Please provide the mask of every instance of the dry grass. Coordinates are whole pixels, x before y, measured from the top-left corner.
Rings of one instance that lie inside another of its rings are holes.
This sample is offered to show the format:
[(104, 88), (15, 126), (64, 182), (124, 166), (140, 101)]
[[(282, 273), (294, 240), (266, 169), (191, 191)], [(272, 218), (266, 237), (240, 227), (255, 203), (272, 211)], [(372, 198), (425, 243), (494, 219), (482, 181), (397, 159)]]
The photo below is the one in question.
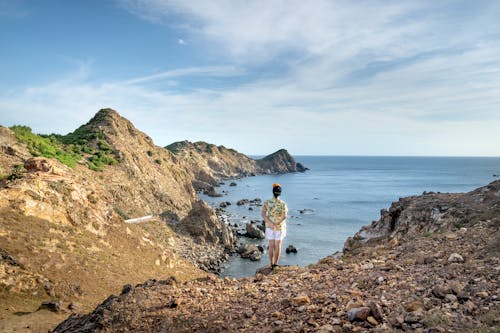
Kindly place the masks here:
[[(150, 239), (156, 244), (167, 245), (169, 238), (173, 236), (172, 230), (159, 221), (141, 225), (116, 225), (107, 229), (107, 236), (99, 237), (87, 231), (70, 226), (64, 226), (34, 217), (27, 217), (11, 209), (5, 208), (0, 210), (0, 246), (25, 267), (25, 272), (20, 273), (33, 277), (39, 275), (50, 280), (54, 286), (55, 297), (48, 296), (39, 282), (37, 287), (25, 292), (12, 292), (12, 288), (0, 288), (0, 296), (2, 303), (0, 310), (0, 321), (30, 325), (31, 319), (36, 318), (40, 320), (40, 313), (36, 312), (41, 302), (53, 299), (61, 299), (66, 305), (73, 301), (80, 303), (83, 311), (89, 311), (111, 294), (119, 293), (123, 285), (141, 283), (150, 278), (161, 279), (173, 276), (180, 280), (189, 280), (207, 275), (182, 260), (169, 258), (170, 263), (175, 262), (175, 268), (163, 263), (161, 258), (165, 251), (162, 247), (144, 241), (143, 237)], [(61, 321), (60, 315), (56, 315), (44, 310), (45, 317), (52, 318), (52, 325)]]

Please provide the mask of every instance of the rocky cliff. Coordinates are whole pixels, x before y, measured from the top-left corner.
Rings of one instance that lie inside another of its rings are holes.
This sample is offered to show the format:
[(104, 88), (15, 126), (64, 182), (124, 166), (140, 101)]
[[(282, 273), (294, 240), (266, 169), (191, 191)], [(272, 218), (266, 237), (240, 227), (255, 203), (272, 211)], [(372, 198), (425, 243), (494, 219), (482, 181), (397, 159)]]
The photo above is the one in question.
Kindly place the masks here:
[(497, 221), (500, 216), (500, 208), (498, 204), (500, 195), (500, 180), (486, 186), (467, 193), (442, 193), (426, 192), (422, 195), (402, 198), (392, 204), (389, 210), (383, 209), (381, 213), (381, 218), (370, 225), (364, 227), (351, 238), (346, 241), (344, 251), (348, 251), (353, 247), (372, 241), (389, 237), (394, 238), (411, 237), (420, 235), (459, 229), (465, 227), (473, 226), (480, 221)]
[(294, 172), (303, 172), (307, 169), (295, 160), (284, 148), (259, 160), (252, 159), (245, 155), (238, 152), (233, 149), (229, 149), (223, 146), (217, 146), (203, 142), (195, 142), (183, 141), (174, 143), (166, 147), (170, 151), (176, 155), (181, 160), (188, 164), (195, 174), (195, 186), (197, 190), (206, 189), (210, 186), (216, 186), (222, 179), (238, 178), (261, 174), (278, 174)]
[(500, 219), (500, 180), (474, 191), (463, 194), (429, 194), (401, 199), (383, 212), (380, 220), (364, 228), (353, 238), (343, 254), (325, 258), (306, 268), (280, 267), (272, 271), (264, 269), (252, 277), (237, 280), (212, 278), (182, 283), (173, 279), (147, 282), (125, 290), (118, 296), (111, 296), (88, 315), (73, 315), (56, 328), (55, 332), (100, 332), (123, 331), (146, 332), (180, 332), (189, 331), (212, 332), (397, 332), (401, 331), (430, 332), (497, 332), (500, 325), (499, 283)]

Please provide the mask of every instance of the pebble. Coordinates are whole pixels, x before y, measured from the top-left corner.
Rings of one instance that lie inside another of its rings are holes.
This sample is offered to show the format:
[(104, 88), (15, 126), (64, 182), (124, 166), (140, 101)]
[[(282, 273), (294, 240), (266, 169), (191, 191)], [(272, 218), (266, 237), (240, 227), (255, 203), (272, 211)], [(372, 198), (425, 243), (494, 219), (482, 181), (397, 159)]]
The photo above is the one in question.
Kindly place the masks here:
[(448, 303), (453, 303), (457, 301), (458, 300), (456, 296), (452, 294), (447, 294), (445, 297), (445, 301), (450, 302)]
[(366, 320), (371, 324), (375, 326), (377, 326), (379, 324), (377, 320), (373, 317), (372, 316), (368, 316)]
[(310, 303), (310, 300), (308, 296), (304, 294), (302, 294), (297, 296), (293, 298), (292, 299), (292, 303), (298, 306), (308, 304)]
[(369, 315), (371, 311), (369, 307), (358, 307), (360, 308), (356, 308), (350, 309), (347, 313), (348, 318), (351, 322), (357, 320), (361, 321), (365, 321)]
[(463, 263), (464, 261), (464, 259), (460, 254), (456, 253), (452, 253), (448, 258), (448, 262), (451, 263)]

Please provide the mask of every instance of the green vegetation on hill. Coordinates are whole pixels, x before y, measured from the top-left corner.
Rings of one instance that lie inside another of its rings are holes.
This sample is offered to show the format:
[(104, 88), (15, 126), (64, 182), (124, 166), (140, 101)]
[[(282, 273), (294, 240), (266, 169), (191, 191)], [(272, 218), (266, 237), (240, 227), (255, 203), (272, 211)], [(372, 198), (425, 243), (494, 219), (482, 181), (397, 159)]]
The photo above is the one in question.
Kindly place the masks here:
[(57, 159), (62, 163), (72, 168), (85, 157), (87, 167), (95, 171), (102, 171), (105, 165), (110, 165), (118, 163), (114, 157), (114, 151), (106, 141), (103, 132), (92, 130), (84, 126), (82, 126), (73, 132), (64, 136), (55, 134), (45, 135), (41, 135), (33, 133), (30, 127), (15, 125), (10, 128), (15, 134), (17, 139), (21, 142), (26, 144), (30, 153), (34, 156), (40, 156)]
[(64, 146), (56, 135), (40, 135), (32, 133), (31, 127), (15, 125), (10, 128), (15, 134), (17, 139), (21, 142), (27, 144), (28, 151), (34, 156), (42, 156), (50, 158), (54, 158), (66, 165), (73, 168), (82, 157), (76, 149), (75, 151), (73, 146)]

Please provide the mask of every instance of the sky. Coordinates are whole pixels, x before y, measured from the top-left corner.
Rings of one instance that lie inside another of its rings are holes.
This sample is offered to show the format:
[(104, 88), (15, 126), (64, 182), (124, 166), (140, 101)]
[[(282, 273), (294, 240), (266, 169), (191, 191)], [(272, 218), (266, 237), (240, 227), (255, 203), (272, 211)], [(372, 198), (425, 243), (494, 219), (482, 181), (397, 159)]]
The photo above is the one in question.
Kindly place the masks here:
[(112, 107), (162, 147), (180, 140), (203, 141), (232, 148), (249, 155), (266, 155), (284, 147), (293, 155), (489, 156), (500, 156), (500, 1), (471, 0), (467, 1), (419, 1), (225, 0), (204, 1), (132, 0), (31, 0), (0, 0), (0, 124), (4, 126), (19, 124), (30, 126), (35, 133), (69, 133), (88, 121), (101, 108)]

